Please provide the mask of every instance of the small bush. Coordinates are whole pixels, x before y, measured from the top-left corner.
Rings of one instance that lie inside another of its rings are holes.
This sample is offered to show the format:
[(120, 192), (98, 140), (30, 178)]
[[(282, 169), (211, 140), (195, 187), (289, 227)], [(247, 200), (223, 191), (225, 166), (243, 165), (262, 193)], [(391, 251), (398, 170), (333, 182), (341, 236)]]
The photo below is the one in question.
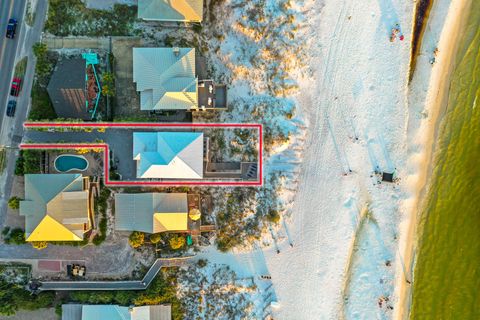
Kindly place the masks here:
[(280, 220), (280, 216), (277, 210), (272, 210), (271, 208), (268, 213), (266, 219), (267, 217), (267, 220), (273, 223), (278, 223)]
[(161, 233), (154, 233), (156, 234), (151, 234), (149, 237), (150, 242), (154, 244), (155, 244), (161, 241), (162, 237), (161, 238)]
[(107, 226), (107, 220), (105, 215), (107, 214), (103, 213), (103, 215), (99, 223), (99, 233), (97, 233), (94, 237), (92, 241), (94, 245), (99, 245), (103, 242), (104, 242), (106, 238)]
[(169, 242), (171, 249), (176, 250), (180, 249), (184, 247), (186, 242), (185, 237), (177, 235), (175, 235), (170, 238)]
[(59, 316), (61, 319), (62, 315), (62, 304), (60, 303), (56, 305), (55, 306), (55, 314)]
[(5, 226), (3, 230), (2, 229), (2, 234), (3, 236), (7, 236), (8, 235), (10, 231), (10, 227), (9, 226)]
[(15, 196), (13, 197), (11, 197), (8, 202), (8, 206), (12, 209), (19, 209), (19, 204), (21, 199)]
[(207, 264), (208, 263), (207, 260), (203, 259), (199, 259), (197, 262), (197, 266), (200, 268), (204, 268)]
[(15, 244), (19, 245), (21, 244), (25, 244), (25, 234), (23, 229), (19, 228), (15, 228), (10, 231), (10, 232), (4, 239), (7, 244)]
[(31, 242), (32, 247), (38, 250), (41, 250), (47, 248), (48, 244), (46, 241), (33, 241), (35, 242)]
[(15, 170), (15, 175), (19, 176), (23, 176), (24, 174), (24, 165), (23, 150), (21, 150), (19, 156), (16, 161)]
[(137, 248), (143, 245), (144, 243), (145, 238), (145, 234), (142, 232), (135, 231), (131, 233), (129, 237), (129, 243), (133, 248)]

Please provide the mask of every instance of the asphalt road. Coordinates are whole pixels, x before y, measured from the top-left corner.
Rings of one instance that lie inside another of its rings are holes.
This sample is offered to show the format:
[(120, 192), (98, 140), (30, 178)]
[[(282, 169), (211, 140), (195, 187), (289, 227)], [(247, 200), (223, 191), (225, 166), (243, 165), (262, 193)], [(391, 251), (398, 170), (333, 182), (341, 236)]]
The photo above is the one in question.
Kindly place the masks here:
[[(23, 21), (26, 0), (2, 0), (0, 3), (0, 40), (0, 98), (0, 123), (3, 123), (3, 119), (5, 117), (5, 111), (8, 97), (10, 97), (9, 90), (13, 74), (17, 53), (17, 49), (21, 39), (22, 32), (24, 32)], [(15, 18), (20, 21), (17, 27), (16, 35), (14, 39), (10, 39), (5, 37), (7, 23), (10, 18)]]
[[(21, 141), (23, 134), (23, 122), (26, 120), (31, 101), (30, 96), (34, 76), (35, 60), (32, 50), (33, 44), (40, 41), (41, 36), (47, 12), (47, 1), (38, 1), (37, 4), (34, 24), (31, 28), (24, 23), (24, 18), (26, 7), (26, 0), (0, 0), (0, 47), (0, 147), (6, 147), (7, 153), (7, 166), (0, 178), (0, 226), (4, 222), (6, 210), (6, 202), (10, 196), (16, 157), (18, 153), (18, 145)], [(5, 116), (7, 102), (11, 98), (10, 93), (10, 87), (16, 62), (17, 62), (25, 56), (28, 57), (27, 67), (19, 97), (15, 98), (17, 102), (15, 117), (9, 117)], [(9, 18), (15, 17), (18, 21), (16, 36), (14, 40), (5, 38), (6, 26)]]

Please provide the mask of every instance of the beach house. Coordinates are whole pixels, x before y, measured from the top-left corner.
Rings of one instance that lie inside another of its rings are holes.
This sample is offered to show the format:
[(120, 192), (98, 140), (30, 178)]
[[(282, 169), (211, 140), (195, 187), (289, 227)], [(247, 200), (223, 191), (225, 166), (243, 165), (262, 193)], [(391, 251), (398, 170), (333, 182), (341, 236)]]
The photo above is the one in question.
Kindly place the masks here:
[(20, 215), (25, 216), (25, 231), (26, 241), (82, 241), (85, 233), (91, 230), (92, 226), (91, 219), (91, 209), (92, 205), (89, 192), (89, 177), (84, 177), (80, 174), (25, 174), (25, 200), (20, 201)]
[(225, 85), (217, 84), (212, 79), (206, 79), (207, 75), (205, 59), (196, 56), (195, 48), (175, 48), (133, 48), (133, 80), (136, 84), (136, 89), (140, 94), (140, 110), (155, 112), (169, 110), (197, 111), (214, 110), (227, 110), (227, 89)]
[(122, 231), (139, 231), (147, 233), (174, 232), (183, 232), (188, 230), (188, 202), (186, 193), (138, 193), (134, 194), (118, 193), (115, 196), (115, 229)]
[(62, 304), (62, 320), (140, 320), (172, 320), (171, 309), (171, 305), (155, 305), (130, 307), (115, 305), (91, 305), (69, 304)]
[(182, 22), (201, 22), (203, 15), (203, 0), (138, 0), (138, 18), (148, 20)]
[(136, 174), (137, 178), (153, 178), (176, 179), (202, 179), (204, 167), (204, 135), (200, 132), (133, 132), (133, 158), (136, 162)]
[(136, 88), (140, 93), (140, 110), (189, 110), (198, 106), (197, 86), (198, 82), (195, 73), (195, 49), (189, 48), (133, 48), (133, 79), (136, 84)]

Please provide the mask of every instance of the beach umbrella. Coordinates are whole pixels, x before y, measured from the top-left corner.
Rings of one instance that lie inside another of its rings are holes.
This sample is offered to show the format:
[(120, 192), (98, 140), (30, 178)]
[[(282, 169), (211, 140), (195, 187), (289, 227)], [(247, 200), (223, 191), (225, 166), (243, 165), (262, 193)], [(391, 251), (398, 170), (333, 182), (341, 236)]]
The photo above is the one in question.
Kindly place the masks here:
[(194, 208), (189, 211), (189, 216), (191, 220), (196, 221), (200, 219), (201, 215), (201, 213), (199, 209), (195, 208)]

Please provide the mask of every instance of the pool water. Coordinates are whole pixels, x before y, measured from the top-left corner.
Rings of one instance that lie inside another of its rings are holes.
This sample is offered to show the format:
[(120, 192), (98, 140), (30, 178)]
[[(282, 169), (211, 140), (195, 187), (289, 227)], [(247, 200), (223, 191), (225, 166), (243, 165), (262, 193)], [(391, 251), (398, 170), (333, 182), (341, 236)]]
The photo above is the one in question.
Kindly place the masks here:
[(73, 170), (84, 171), (88, 168), (88, 162), (85, 157), (76, 155), (59, 155), (55, 160), (54, 165), (57, 171), (62, 172), (68, 172)]

